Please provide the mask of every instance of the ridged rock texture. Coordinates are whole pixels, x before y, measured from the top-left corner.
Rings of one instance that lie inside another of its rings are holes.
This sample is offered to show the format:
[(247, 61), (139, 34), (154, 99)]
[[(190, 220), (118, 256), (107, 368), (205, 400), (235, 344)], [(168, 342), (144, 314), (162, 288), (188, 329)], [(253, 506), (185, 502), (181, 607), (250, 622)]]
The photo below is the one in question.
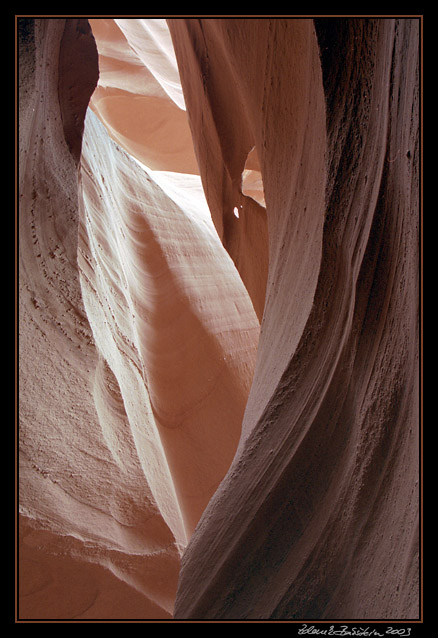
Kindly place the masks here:
[(414, 619), (419, 618), (420, 424), (419, 302), (420, 298), (420, 124), (420, 20), (416, 18), (167, 18), (18, 18), (19, 90), (19, 587), (19, 619), (221, 620)]

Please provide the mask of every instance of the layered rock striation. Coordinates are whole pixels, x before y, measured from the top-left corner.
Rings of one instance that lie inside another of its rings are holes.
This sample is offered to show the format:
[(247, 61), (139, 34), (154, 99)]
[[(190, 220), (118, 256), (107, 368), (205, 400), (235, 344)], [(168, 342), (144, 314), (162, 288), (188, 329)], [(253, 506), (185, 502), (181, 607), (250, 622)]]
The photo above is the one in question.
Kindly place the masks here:
[(419, 19), (318, 18), (31, 19), (19, 18), (19, 371), (20, 618), (240, 620), (261, 619), (416, 619), (419, 613), (419, 57)]

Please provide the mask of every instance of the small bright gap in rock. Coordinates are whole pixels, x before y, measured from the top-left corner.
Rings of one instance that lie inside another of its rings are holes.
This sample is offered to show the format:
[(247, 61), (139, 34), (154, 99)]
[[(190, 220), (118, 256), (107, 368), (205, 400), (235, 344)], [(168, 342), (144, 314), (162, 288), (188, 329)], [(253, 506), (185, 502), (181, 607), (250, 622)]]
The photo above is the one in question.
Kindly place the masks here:
[(244, 169), (242, 173), (242, 184), (241, 188), (243, 194), (251, 198), (261, 206), (266, 207), (264, 195), (264, 189), (259, 160), (255, 145), (248, 154)]
[(233, 212), (236, 218), (239, 218), (239, 212), (237, 206), (235, 206), (233, 210)]

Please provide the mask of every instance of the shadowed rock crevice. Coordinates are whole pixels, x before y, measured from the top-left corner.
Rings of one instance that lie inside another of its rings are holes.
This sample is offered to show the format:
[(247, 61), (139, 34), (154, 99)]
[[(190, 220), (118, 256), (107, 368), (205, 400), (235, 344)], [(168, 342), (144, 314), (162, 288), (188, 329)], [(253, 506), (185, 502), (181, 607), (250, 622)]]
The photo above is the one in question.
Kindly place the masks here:
[(91, 96), (98, 82), (98, 53), (88, 20), (84, 18), (66, 19), (63, 35), (61, 40), (59, 53), (58, 92), (61, 114), (66, 142), (76, 162), (79, 162), (85, 116)]

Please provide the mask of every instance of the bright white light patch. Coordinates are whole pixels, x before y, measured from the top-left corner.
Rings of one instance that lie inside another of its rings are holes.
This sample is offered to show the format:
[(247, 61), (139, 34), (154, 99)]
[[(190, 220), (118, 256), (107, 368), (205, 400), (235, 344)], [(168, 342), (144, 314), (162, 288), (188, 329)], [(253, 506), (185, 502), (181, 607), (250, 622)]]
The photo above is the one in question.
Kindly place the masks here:
[(239, 212), (237, 207), (234, 207), (233, 211), (236, 218), (239, 218)]

